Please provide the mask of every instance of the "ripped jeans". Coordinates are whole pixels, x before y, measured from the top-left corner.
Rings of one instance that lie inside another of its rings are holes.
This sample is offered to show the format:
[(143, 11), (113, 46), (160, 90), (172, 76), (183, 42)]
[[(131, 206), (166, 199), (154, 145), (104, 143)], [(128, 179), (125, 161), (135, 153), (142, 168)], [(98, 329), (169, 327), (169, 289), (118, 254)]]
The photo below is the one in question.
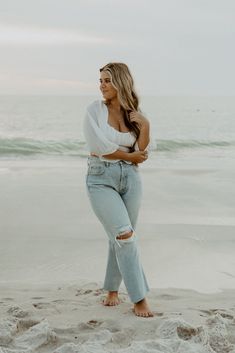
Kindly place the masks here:
[[(140, 261), (137, 240), (137, 235), (135, 230), (142, 194), (142, 187), (141, 180), (137, 166), (123, 162), (125, 161), (111, 162), (101, 161), (98, 157), (92, 156), (88, 156), (88, 168), (86, 178), (87, 193), (91, 203), (92, 209), (102, 224), (109, 238), (109, 251), (104, 284), (103, 288), (108, 291), (118, 291), (123, 278), (126, 288), (131, 301), (135, 303), (143, 299), (148, 291), (150, 290)], [(117, 239), (122, 235), (132, 232), (132, 235), (126, 239)]]

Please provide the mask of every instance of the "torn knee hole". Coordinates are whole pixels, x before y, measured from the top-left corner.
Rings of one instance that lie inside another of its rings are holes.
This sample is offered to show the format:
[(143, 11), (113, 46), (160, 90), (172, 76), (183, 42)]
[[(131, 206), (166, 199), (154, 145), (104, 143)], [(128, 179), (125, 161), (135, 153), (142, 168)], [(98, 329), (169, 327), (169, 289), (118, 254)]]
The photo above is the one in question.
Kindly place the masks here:
[(129, 238), (133, 235), (133, 231), (129, 232), (127, 232), (120, 234), (116, 237), (118, 240), (128, 239)]

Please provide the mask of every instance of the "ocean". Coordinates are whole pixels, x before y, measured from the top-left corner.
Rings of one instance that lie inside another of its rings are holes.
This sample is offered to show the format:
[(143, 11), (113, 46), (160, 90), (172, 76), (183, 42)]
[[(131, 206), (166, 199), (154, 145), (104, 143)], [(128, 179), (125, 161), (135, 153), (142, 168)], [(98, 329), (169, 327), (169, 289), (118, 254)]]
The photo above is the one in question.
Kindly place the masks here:
[[(151, 122), (151, 134), (156, 146), (150, 153), (148, 160), (140, 165), (139, 171), (143, 182), (143, 197), (136, 231), (139, 236), (144, 267), (152, 288), (190, 288), (200, 291), (210, 292), (225, 288), (234, 288), (235, 194), (235, 100), (231, 97), (141, 97), (141, 109)], [(74, 281), (83, 278), (93, 281), (102, 280), (105, 271), (108, 242), (104, 229), (92, 211), (86, 191), (85, 181), (87, 168), (86, 160), (87, 153), (82, 128), (82, 124), (87, 104), (100, 97), (50, 96), (0, 96), (0, 224), (1, 256), (0, 277), (2, 282), (19, 281), (31, 283)]]
[[(175, 161), (187, 157), (192, 163), (199, 159), (205, 163), (214, 164), (218, 163), (218, 168), (222, 168), (224, 164), (229, 165), (234, 162), (235, 154), (235, 101), (233, 97), (149, 97), (141, 97), (140, 107), (151, 123), (151, 131), (152, 137), (155, 142), (155, 147), (151, 152), (152, 157), (163, 163), (167, 160)], [(87, 156), (86, 147), (82, 130), (82, 121), (84, 117), (86, 106), (95, 99), (102, 99), (98, 96), (0, 96), (0, 159), (32, 159), (71, 158), (83, 158)]]
[[(235, 113), (235, 100), (231, 97), (142, 97), (140, 107), (151, 123), (151, 135), (154, 142), (147, 161), (140, 165), (145, 190), (143, 202), (145, 210), (145, 219), (148, 224), (154, 222), (172, 224), (235, 225)], [(87, 104), (101, 97), (49, 96), (0, 96), (0, 161), (1, 187), (5, 189), (7, 199), (10, 195), (14, 200), (13, 185), (20, 193), (37, 192), (47, 184), (48, 192), (47, 198), (55, 199), (51, 182), (58, 183), (58, 193), (64, 192), (64, 199), (69, 197), (69, 187), (85, 191), (85, 181), (86, 159), (88, 155), (82, 129), (82, 125)], [(79, 195), (74, 200), (74, 208), (78, 207)], [(13, 211), (10, 202), (4, 213)], [(31, 186), (27, 187), (27, 178), (30, 178)], [(40, 175), (44, 175), (43, 180), (39, 179)]]

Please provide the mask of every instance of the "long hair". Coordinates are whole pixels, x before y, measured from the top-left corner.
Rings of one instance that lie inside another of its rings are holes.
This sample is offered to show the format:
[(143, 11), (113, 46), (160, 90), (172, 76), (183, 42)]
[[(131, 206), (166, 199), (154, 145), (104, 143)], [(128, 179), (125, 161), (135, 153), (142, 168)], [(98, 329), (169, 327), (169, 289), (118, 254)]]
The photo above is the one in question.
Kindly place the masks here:
[[(100, 72), (104, 71), (109, 73), (112, 85), (117, 90), (117, 94), (121, 107), (122, 112), (123, 110), (124, 116), (124, 121), (126, 126), (128, 127), (130, 131), (134, 132), (136, 139), (139, 137), (140, 132), (140, 128), (136, 122), (131, 122), (129, 115), (132, 110), (140, 111), (139, 106), (139, 99), (134, 87), (134, 81), (129, 69), (127, 65), (123, 63), (115, 62), (111, 62), (100, 68)], [(109, 100), (104, 101), (108, 106)]]

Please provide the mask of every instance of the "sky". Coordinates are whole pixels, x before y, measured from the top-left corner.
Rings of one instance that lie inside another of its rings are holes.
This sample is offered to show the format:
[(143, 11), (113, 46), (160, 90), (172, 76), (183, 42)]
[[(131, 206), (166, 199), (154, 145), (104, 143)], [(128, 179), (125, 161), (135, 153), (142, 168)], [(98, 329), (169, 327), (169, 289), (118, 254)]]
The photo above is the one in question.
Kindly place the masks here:
[(235, 95), (235, 0), (229, 0), (39, 0), (0, 0), (0, 94), (65, 95), (99, 95), (99, 68), (112, 61), (123, 62), (127, 64), (134, 78), (136, 90), (141, 95)]

